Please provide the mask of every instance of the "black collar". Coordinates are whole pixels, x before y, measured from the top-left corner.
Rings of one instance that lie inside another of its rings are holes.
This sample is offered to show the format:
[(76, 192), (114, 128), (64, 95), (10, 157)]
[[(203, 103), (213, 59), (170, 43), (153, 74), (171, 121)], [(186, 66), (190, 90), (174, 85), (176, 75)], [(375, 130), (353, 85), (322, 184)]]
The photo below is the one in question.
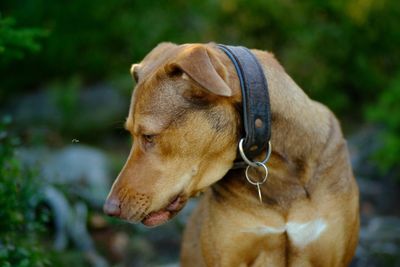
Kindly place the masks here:
[[(242, 120), (244, 127), (245, 136), (243, 137), (241, 142), (244, 153), (251, 162), (254, 162), (254, 157), (258, 156), (267, 148), (267, 155), (271, 153), (269, 143), (271, 135), (271, 124), (270, 105), (267, 81), (262, 68), (255, 56), (249, 49), (241, 46), (228, 46), (219, 44), (218, 47), (226, 53), (233, 63), (235, 67), (240, 83), (242, 94), (242, 101), (243, 109)], [(241, 163), (235, 163), (235, 168), (246, 167), (246, 165)], [(247, 162), (241, 153), (243, 159)]]

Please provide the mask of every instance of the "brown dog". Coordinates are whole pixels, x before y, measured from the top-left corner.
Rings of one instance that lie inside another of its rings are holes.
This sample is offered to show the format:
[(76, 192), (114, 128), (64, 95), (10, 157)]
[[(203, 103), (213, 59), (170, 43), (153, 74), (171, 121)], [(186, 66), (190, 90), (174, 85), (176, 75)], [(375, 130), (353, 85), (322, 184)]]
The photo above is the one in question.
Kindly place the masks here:
[(141, 222), (148, 226), (157, 226), (167, 221), (183, 208), (187, 200), (201, 192), (205, 192), (185, 231), (181, 255), (182, 266), (347, 266), (351, 260), (357, 243), (359, 225), (358, 202), (358, 189), (350, 166), (346, 142), (343, 138), (338, 121), (326, 107), (309, 99), (288, 75), (270, 53), (253, 50), (264, 70), (269, 86), (272, 120), (272, 156), (267, 164), (270, 173), (267, 181), (262, 187), (263, 203), (259, 203), (256, 188), (245, 180), (243, 170), (230, 170), (237, 155), (237, 147), (241, 134), (241, 90), (235, 69), (229, 58), (214, 44), (194, 44), (178, 45), (164, 42), (151, 51), (140, 64), (132, 65), (131, 72), (137, 82), (126, 123), (126, 127), (134, 138), (132, 149), (126, 163), (114, 184), (104, 207), (105, 213), (133, 222)]

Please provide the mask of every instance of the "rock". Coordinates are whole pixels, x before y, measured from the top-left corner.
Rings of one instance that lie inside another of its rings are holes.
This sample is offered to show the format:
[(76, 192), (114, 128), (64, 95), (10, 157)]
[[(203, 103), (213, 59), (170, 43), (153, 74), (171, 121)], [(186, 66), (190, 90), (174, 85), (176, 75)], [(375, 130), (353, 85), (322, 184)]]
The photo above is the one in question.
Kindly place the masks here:
[[(360, 234), (360, 238), (361, 242), (368, 246), (376, 246), (370, 241), (389, 242), (398, 242), (400, 245), (400, 218), (394, 217), (376, 217), (371, 219), (369, 223), (366, 227), (362, 228)], [(384, 247), (377, 247), (378, 250), (383, 250), (384, 252)], [(399, 251), (400, 253), (400, 247), (398, 247)], [(386, 251), (390, 253), (392, 251)]]
[[(26, 134), (35, 138), (44, 138), (52, 133), (62, 130), (66, 130), (77, 135), (84, 134), (89, 135), (95, 132), (106, 131), (115, 126), (116, 122), (121, 122), (118, 126), (122, 127), (121, 118), (125, 117), (128, 111), (128, 106), (130, 102), (121, 92), (112, 86), (106, 83), (102, 83), (86, 88), (80, 88), (78, 83), (70, 85), (75, 87), (69, 88), (46, 89), (18, 98), (17, 102), (12, 103), (2, 111), (7, 113), (11, 113), (15, 120), (17, 128)], [(35, 127), (27, 127), (34, 122)]]
[(42, 189), (43, 192), (41, 201), (47, 204), (52, 212), (55, 232), (54, 247), (57, 251), (61, 251), (67, 249), (68, 241), (72, 241), (75, 247), (82, 251), (85, 255), (86, 259), (91, 263), (90, 266), (101, 267), (105, 267), (109, 266), (106, 260), (97, 252), (93, 241), (86, 227), (87, 221), (87, 212), (88, 212), (86, 204), (82, 202), (78, 202), (73, 205), (70, 204), (62, 192), (51, 186), (46, 186)]
[(394, 181), (395, 173), (390, 173), (383, 174), (380, 170), (377, 164), (373, 159), (374, 154), (379, 150), (382, 145), (381, 132), (381, 128), (371, 125), (367, 125), (360, 129), (348, 139), (348, 144), (350, 152), (350, 156), (355, 176), (356, 176), (360, 192), (361, 227), (359, 245), (357, 249), (355, 260), (351, 264), (352, 267), (369, 267), (392, 266), (400, 266), (400, 218), (394, 216), (399, 214), (399, 210), (397, 204), (400, 200), (400, 189), (399, 184)]
[[(377, 214), (392, 215), (390, 214), (400, 215), (398, 209), (393, 203), (398, 203), (400, 200), (400, 187), (398, 183), (396, 183), (394, 178), (397, 176), (396, 170), (391, 172), (383, 173), (379, 168), (376, 162), (373, 158), (374, 154), (382, 147), (382, 141), (380, 137), (382, 131), (379, 127), (372, 125), (368, 125), (359, 129), (358, 131), (348, 138), (348, 144), (353, 170), (359, 186), (361, 198), (361, 209), (364, 219), (368, 219), (369, 217), (379, 215)], [(363, 220), (363, 224), (367, 222)]]
[(350, 157), (353, 169), (356, 176), (361, 176), (367, 178), (373, 178), (381, 174), (380, 173), (377, 164), (370, 157), (383, 145), (378, 135), (381, 133), (381, 129), (371, 125), (363, 127), (351, 136), (348, 139), (348, 145), (350, 153)]
[(39, 171), (39, 176), (49, 183), (55, 185), (62, 185), (70, 193), (81, 197), (87, 201), (92, 205), (99, 208), (102, 206), (110, 188), (110, 180), (108, 160), (104, 153), (97, 149), (82, 145), (77, 144), (75, 145), (70, 145), (60, 150), (52, 151), (44, 147), (36, 148), (22, 148), (17, 151), (17, 156), (25, 163), (31, 166)]
[(50, 207), (51, 212), (53, 215), (53, 221), (55, 234), (54, 241), (54, 248), (58, 251), (64, 250), (67, 246), (68, 242), (68, 232), (67, 227), (72, 216), (71, 213), (72, 211), (67, 199), (65, 197), (60, 191), (51, 186), (47, 186), (41, 190), (43, 190), (42, 200)]
[(29, 95), (19, 97), (17, 103), (13, 103), (9, 108), (15, 119), (15, 122), (21, 125), (29, 125), (33, 122), (37, 125), (47, 124), (46, 125), (54, 126), (58, 125), (61, 120), (61, 115), (62, 115), (60, 110), (52, 99), (47, 91), (40, 90), (36, 93), (33, 93)]
[[(80, 128), (101, 129), (110, 129), (110, 127), (115, 126), (115, 122), (125, 118), (128, 112), (128, 106), (130, 103), (130, 99), (125, 98), (114, 88), (107, 84), (98, 84), (81, 91), (79, 98), (79, 116), (77, 119), (76, 123), (81, 124)], [(120, 126), (122, 127), (122, 122)]]
[(373, 217), (367, 225), (361, 228), (359, 246), (357, 252), (357, 259), (356, 267), (365, 267), (394, 266), (400, 266), (400, 218), (394, 217)]

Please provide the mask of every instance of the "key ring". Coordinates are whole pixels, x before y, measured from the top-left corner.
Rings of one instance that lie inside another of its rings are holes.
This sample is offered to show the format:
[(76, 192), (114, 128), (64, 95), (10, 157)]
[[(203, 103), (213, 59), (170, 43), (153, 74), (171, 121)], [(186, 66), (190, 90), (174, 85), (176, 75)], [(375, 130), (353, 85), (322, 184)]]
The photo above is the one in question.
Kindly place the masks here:
[(265, 174), (264, 178), (259, 182), (254, 181), (250, 176), (249, 177), (248, 170), (252, 167), (254, 167), (251, 165), (247, 166), (245, 173), (246, 178), (249, 183), (253, 185), (257, 186), (258, 193), (259, 197), (260, 203), (262, 203), (262, 196), (260, 186), (266, 182), (268, 175), (268, 170), (267, 166), (263, 163), (259, 162), (255, 162), (255, 165), (264, 168)]
[[(261, 204), (262, 202), (262, 197), (260, 185), (264, 184), (266, 182), (268, 175), (268, 169), (266, 165), (265, 165), (268, 160), (269, 160), (271, 153), (272, 150), (270, 141), (268, 141), (268, 145), (266, 153), (266, 156), (264, 160), (260, 162), (258, 161), (250, 161), (247, 157), (244, 152), (243, 146), (244, 138), (242, 138), (239, 143), (239, 151), (242, 158), (248, 165), (246, 168), (245, 175), (248, 182), (253, 185), (257, 186), (258, 194), (260, 202)], [(256, 182), (252, 180), (248, 173), (249, 168), (251, 167), (255, 168), (259, 167), (263, 167), (265, 172), (265, 175), (261, 182)]]
[(266, 165), (260, 162), (257, 162), (255, 163), (257, 167), (263, 167), (265, 172), (265, 175), (262, 181), (259, 182), (253, 181), (251, 177), (249, 176), (248, 171), (251, 168), (249, 167), (254, 167), (252, 166), (247, 166), (245, 173), (247, 181), (251, 184), (253, 185), (262, 184), (266, 182), (268, 175), (268, 169)]

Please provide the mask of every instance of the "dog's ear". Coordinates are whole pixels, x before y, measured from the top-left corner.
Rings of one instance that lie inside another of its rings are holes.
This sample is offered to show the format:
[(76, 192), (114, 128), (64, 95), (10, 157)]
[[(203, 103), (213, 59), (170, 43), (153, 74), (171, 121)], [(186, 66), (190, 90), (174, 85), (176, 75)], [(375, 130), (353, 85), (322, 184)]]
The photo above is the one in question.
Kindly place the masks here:
[(173, 75), (180, 71), (188, 76), (206, 90), (214, 94), (222, 96), (232, 96), (232, 91), (225, 81), (227, 75), (227, 71), (217, 56), (213, 54), (210, 50), (203, 46), (187, 47), (174, 61), (166, 65), (165, 69), (168, 74)]
[(132, 64), (131, 69), (130, 67), (130, 72), (136, 83), (138, 83), (139, 78), (138, 75), (139, 64)]
[(178, 46), (177, 45), (172, 43), (166, 42), (164, 42), (159, 44), (148, 54), (145, 57), (139, 64), (133, 64), (130, 69), (130, 72), (134, 80), (135, 80), (137, 84), (142, 74), (142, 72), (146, 70), (146, 65), (150, 62), (156, 62), (158, 58), (162, 57), (164, 55), (169, 51), (171, 51), (169, 53)]

